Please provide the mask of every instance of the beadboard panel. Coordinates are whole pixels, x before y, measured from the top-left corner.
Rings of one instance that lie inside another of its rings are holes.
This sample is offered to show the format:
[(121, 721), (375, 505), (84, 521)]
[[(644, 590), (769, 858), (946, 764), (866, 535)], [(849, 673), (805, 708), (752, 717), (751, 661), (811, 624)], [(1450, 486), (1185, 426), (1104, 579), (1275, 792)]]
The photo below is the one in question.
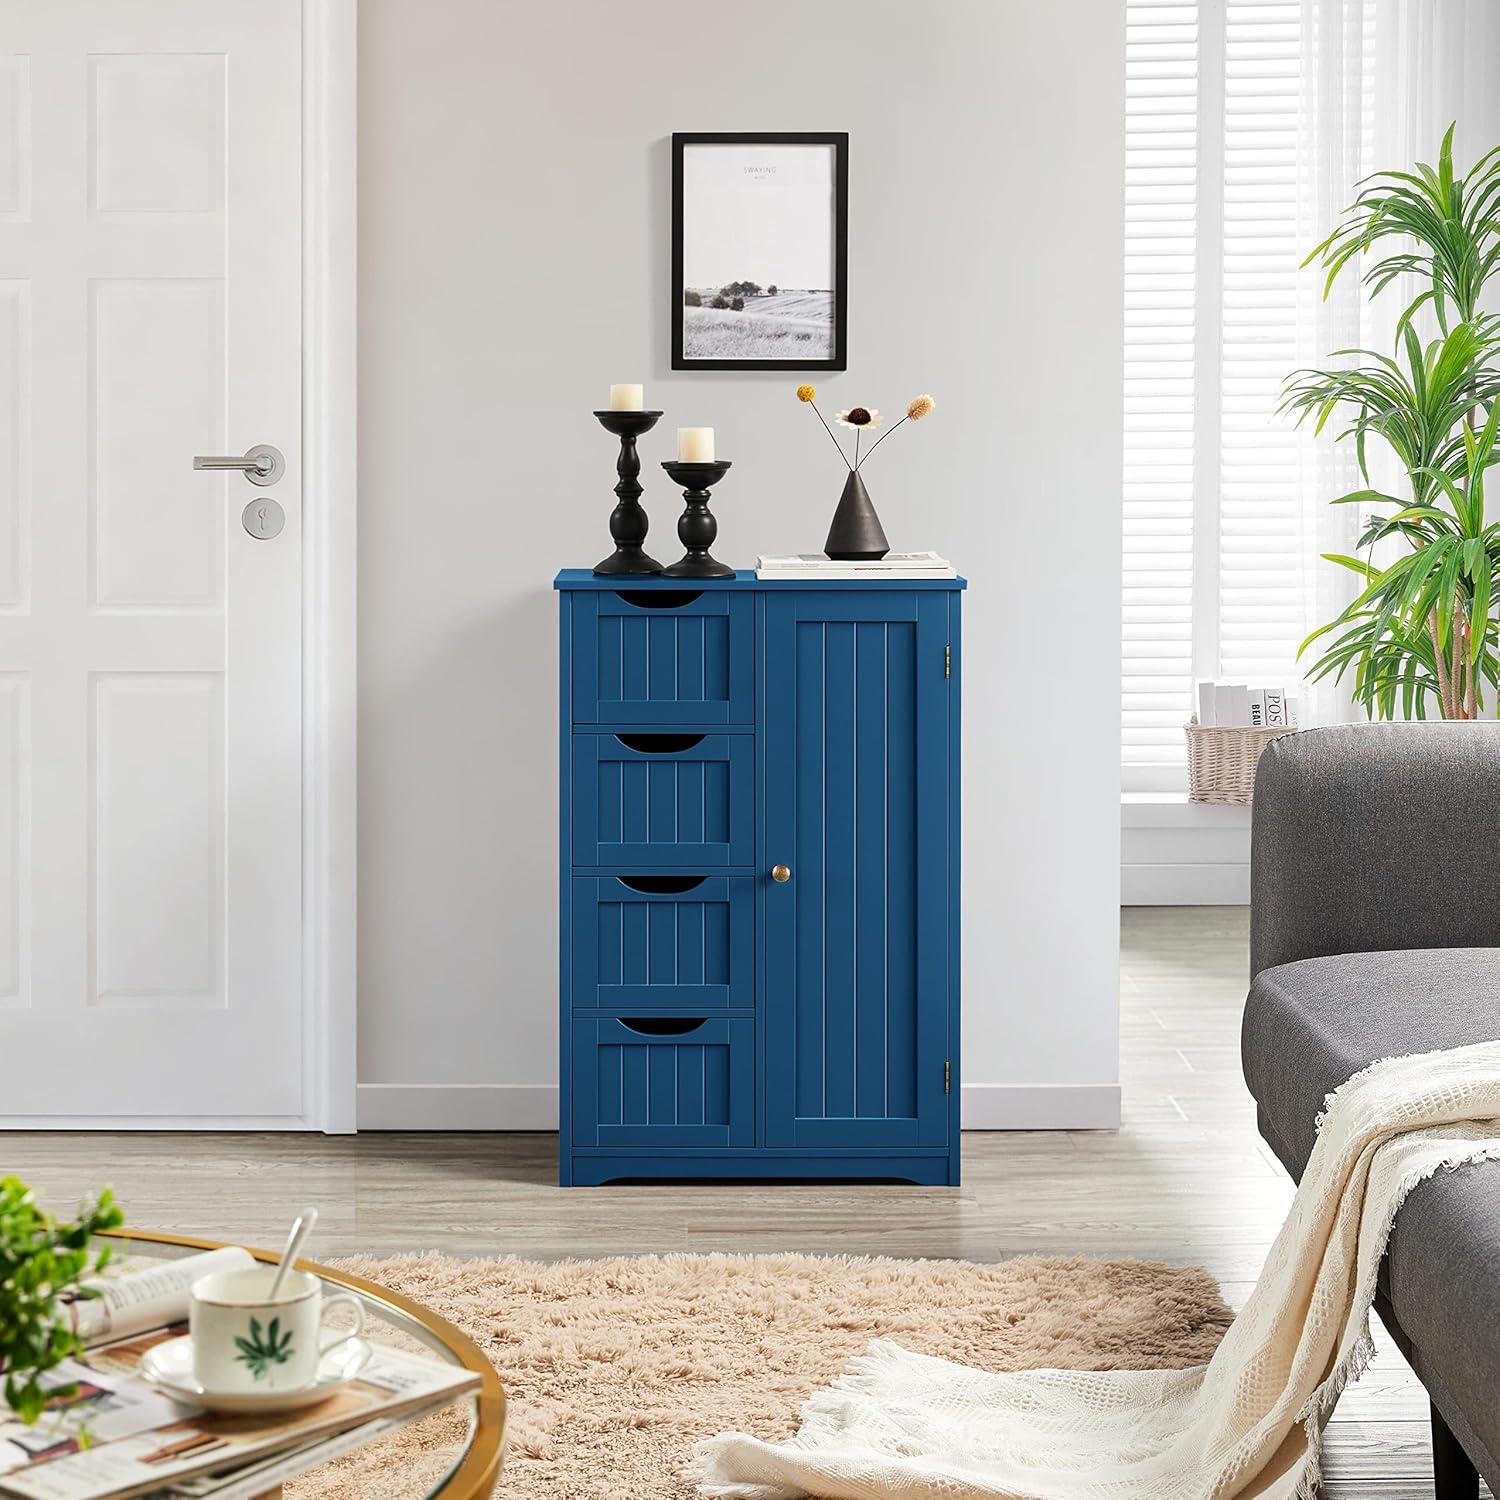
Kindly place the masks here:
[(813, 591), (766, 599), (766, 673), (764, 719), (767, 853), (792, 867), (791, 881), (765, 894), (767, 1142), (768, 1146), (942, 1145), (947, 1135), (944, 1101), (947, 1048), (946, 907), (948, 682), (941, 669), (950, 613), (945, 595), (859, 596)]
[(610, 875), (572, 877), (570, 993), (574, 1009), (658, 1011), (707, 1011), (754, 1007), (755, 890), (749, 876), (644, 876)]
[(754, 858), (754, 740), (746, 735), (606, 735), (575, 735), (572, 762), (572, 860), (579, 867), (665, 868), (748, 866)]
[(572, 640), (572, 707), (575, 723), (747, 723), (753, 716), (754, 692), (752, 668), (753, 597), (685, 588), (651, 592), (623, 587), (613, 592), (581, 592), (575, 601)]

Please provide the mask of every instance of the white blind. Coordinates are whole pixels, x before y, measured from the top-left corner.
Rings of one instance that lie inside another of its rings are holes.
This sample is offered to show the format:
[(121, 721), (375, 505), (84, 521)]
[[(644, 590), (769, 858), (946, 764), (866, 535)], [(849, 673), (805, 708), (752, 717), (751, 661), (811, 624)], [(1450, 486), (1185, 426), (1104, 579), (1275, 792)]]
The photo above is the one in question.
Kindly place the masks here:
[(1195, 676), (1293, 684), (1301, 678), (1295, 652), (1317, 615), (1318, 509), (1330, 496), (1312, 492), (1304, 459), (1306, 441), (1276, 411), (1283, 382), (1296, 366), (1330, 351), (1309, 349), (1308, 292), (1316, 272), (1299, 270), (1301, 258), (1332, 224), (1308, 224), (1307, 90), (1349, 91), (1362, 67), (1368, 108), (1374, 5), (1344, 5), (1355, 31), (1346, 57), (1319, 59), (1302, 0), (1127, 0), (1127, 61), (1122, 758), (1127, 789), (1180, 786), (1186, 756), (1181, 726), (1191, 712)]
[(1199, 222), (1199, 6), (1196, 0), (1127, 0), (1124, 444), (1123, 713), (1123, 757), (1126, 767), (1183, 762), (1182, 733), (1193, 669), (1195, 449), (1198, 404), (1196, 331)]
[(1272, 0), (1233, 0), (1225, 7), (1221, 325), (1217, 672), (1232, 679), (1286, 684), (1300, 677), (1295, 651), (1310, 627), (1304, 591), (1307, 557), (1316, 552), (1315, 538), (1305, 535), (1297, 436), (1291, 422), (1275, 413), (1284, 381), (1298, 363), (1298, 294), (1300, 262), (1308, 249), (1298, 238), (1298, 133), (1301, 92), (1301, 4)]

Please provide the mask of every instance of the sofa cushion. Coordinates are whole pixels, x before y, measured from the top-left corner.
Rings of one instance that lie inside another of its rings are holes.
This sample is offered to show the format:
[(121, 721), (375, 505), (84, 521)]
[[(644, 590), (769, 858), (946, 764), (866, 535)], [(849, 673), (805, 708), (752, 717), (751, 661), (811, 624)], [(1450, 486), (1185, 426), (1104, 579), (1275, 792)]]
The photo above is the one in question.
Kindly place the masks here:
[(1404, 950), (1307, 959), (1265, 970), (1256, 977), (1247, 1000), (1242, 1027), (1242, 1060), (1247, 1085), (1292, 1157), (1285, 1163), (1297, 1178), (1310, 1157), (1326, 1095), (1370, 1063), (1381, 1058), (1443, 1049), (1500, 1038), (1500, 948)]
[[(1383, 1057), (1441, 1049), (1500, 1038), (1500, 951), (1497, 947), (1364, 953), (1302, 960), (1266, 970), (1254, 980), (1242, 1024), (1242, 1058), (1246, 1080), (1257, 1102), (1264, 1135), (1293, 1176), (1299, 1178), (1311, 1153), (1325, 1096), (1354, 1073)], [(1474, 1453), (1493, 1486), (1500, 1457), (1500, 1348), (1493, 1335), (1500, 1326), (1500, 1162), (1487, 1162), (1435, 1177), (1414, 1190), (1398, 1215), (1381, 1282), (1419, 1376), (1461, 1407), (1468, 1426), (1486, 1451)]]

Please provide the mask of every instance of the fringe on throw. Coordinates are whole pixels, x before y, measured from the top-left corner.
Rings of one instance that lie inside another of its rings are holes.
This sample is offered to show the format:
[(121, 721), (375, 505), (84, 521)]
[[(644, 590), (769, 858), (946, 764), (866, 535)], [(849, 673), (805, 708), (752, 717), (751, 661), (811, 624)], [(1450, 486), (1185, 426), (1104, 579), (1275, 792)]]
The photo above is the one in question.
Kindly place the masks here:
[[(1415, 1187), (1444, 1171), (1454, 1171), (1486, 1161), (1500, 1160), (1500, 1142), (1476, 1140), (1460, 1155), (1442, 1160), (1408, 1176), (1399, 1183), (1392, 1202), (1378, 1230), (1378, 1252), (1371, 1259), (1372, 1270), (1357, 1289), (1351, 1318), (1363, 1324), (1358, 1338), (1308, 1400), (1297, 1419), (1306, 1431), (1307, 1453), (1298, 1470), (1293, 1500), (1319, 1500), (1324, 1426), (1346, 1388), (1361, 1378), (1375, 1358), (1376, 1351), (1368, 1320), (1377, 1289), (1379, 1264), (1384, 1260), (1398, 1211)], [(1381, 1067), (1388, 1059), (1371, 1065), (1346, 1083), (1341, 1089)], [(1339, 1089), (1325, 1099), (1325, 1112), (1316, 1120), (1319, 1131)]]

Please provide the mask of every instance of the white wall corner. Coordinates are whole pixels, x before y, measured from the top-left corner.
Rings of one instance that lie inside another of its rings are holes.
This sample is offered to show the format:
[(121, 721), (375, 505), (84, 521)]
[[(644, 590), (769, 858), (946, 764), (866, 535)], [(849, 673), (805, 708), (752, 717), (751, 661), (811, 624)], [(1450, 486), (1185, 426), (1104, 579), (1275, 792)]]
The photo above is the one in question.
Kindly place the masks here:
[[(558, 1088), (553, 1085), (433, 1085), (361, 1084), (358, 1090), (358, 1128), (370, 1131), (556, 1131), (558, 1123)], [(963, 1129), (981, 1130), (1118, 1129), (1121, 1109), (1120, 1085), (1029, 1085), (979, 1084), (961, 1088)]]

